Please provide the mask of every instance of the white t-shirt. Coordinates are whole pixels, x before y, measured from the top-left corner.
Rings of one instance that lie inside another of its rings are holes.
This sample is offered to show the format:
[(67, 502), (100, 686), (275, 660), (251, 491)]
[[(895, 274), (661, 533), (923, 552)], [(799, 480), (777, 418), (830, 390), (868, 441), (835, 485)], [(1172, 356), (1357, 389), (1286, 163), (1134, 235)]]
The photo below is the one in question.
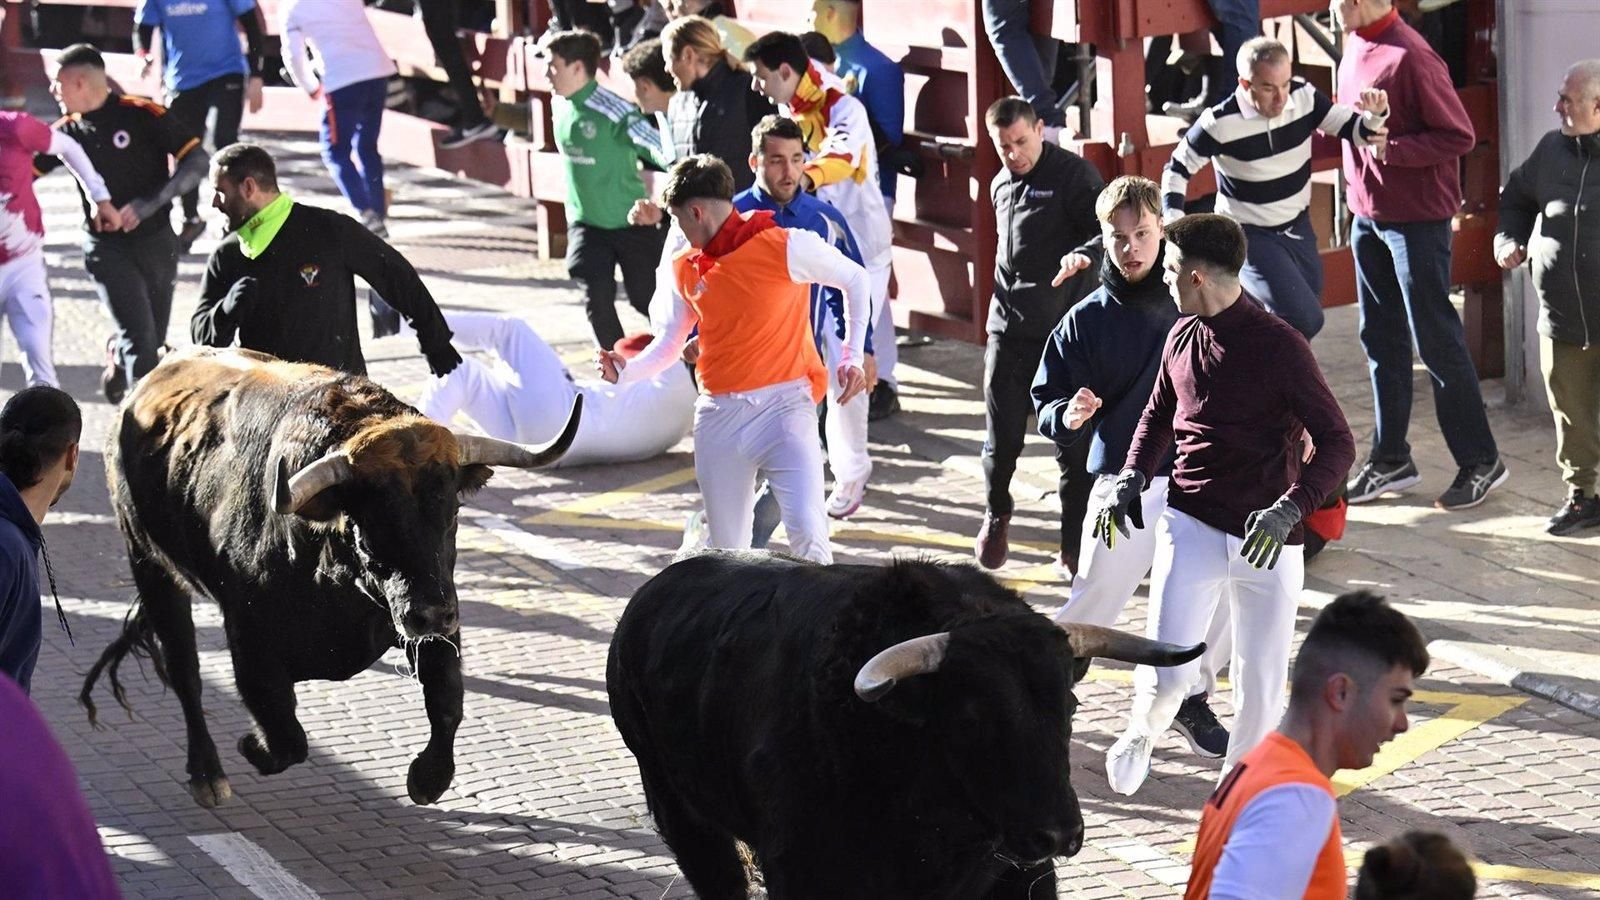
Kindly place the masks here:
[[(363, 81), (394, 76), (398, 70), (370, 24), (362, 0), (285, 0), (278, 5), (279, 28), (284, 44), (284, 58), (296, 83), (310, 94), (320, 85), (326, 94)], [(307, 58), (307, 41), (319, 59), (320, 79)]]
[(1261, 792), (1245, 806), (1234, 823), (1213, 874), (1209, 900), (1279, 900), (1304, 896), (1315, 866), (1337, 818), (1336, 800), (1319, 786), (1287, 782)]

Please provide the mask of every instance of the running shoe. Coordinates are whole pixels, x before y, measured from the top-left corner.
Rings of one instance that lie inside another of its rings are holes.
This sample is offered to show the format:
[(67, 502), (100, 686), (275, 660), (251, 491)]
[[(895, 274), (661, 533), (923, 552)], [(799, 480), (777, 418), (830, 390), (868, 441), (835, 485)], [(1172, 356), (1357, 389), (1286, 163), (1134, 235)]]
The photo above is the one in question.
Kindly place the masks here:
[(117, 358), (116, 351), (116, 338), (113, 334), (106, 342), (106, 365), (100, 376), (100, 385), (103, 396), (113, 405), (119, 404), (124, 397), (127, 389), (126, 375)]
[(1558, 512), (1548, 520), (1546, 532), (1554, 536), (1567, 536), (1582, 530), (1600, 525), (1600, 497), (1591, 495), (1587, 496), (1580, 490), (1574, 489)]
[(490, 139), (498, 135), (498, 129), (492, 122), (485, 120), (475, 124), (464, 127), (454, 127), (440, 142), (440, 147), (444, 149), (456, 149), (480, 140)]
[(1347, 484), (1347, 502), (1353, 504), (1365, 503), (1375, 499), (1386, 493), (1399, 493), (1420, 483), (1420, 476), (1413, 462), (1408, 460), (1403, 463), (1380, 463), (1370, 459)]
[(703, 550), (708, 546), (709, 538), (705, 510), (697, 510), (687, 516), (682, 541), (676, 558), (681, 558), (693, 555)]
[(1122, 795), (1131, 795), (1136, 792), (1148, 775), (1153, 748), (1151, 738), (1128, 731), (1123, 734), (1107, 753), (1106, 768), (1108, 783), (1113, 790)]
[(1195, 754), (1209, 758), (1219, 758), (1226, 753), (1230, 734), (1221, 724), (1209, 706), (1207, 693), (1202, 693), (1188, 697), (1181, 705), (1171, 728), (1184, 737)]
[(996, 516), (990, 513), (985, 513), (984, 520), (976, 539), (974, 549), (976, 559), (983, 568), (992, 570), (1000, 568), (1005, 562), (1008, 555), (1008, 533), (1010, 516)]
[(826, 512), (831, 518), (842, 519), (847, 518), (857, 511), (862, 504), (867, 483), (865, 479), (838, 483), (826, 502)]
[(205, 234), (206, 227), (205, 222), (200, 218), (185, 218), (184, 223), (177, 236), (180, 254), (185, 254), (189, 253), (194, 243)]
[(869, 421), (878, 421), (889, 418), (899, 412), (901, 408), (896, 388), (885, 381), (880, 381), (877, 387), (873, 389), (869, 396), (869, 408), (868, 417)]
[(1482, 503), (1490, 490), (1504, 483), (1509, 477), (1508, 470), (1500, 459), (1490, 462), (1461, 468), (1450, 486), (1434, 503), (1437, 508), (1450, 511), (1471, 508)]

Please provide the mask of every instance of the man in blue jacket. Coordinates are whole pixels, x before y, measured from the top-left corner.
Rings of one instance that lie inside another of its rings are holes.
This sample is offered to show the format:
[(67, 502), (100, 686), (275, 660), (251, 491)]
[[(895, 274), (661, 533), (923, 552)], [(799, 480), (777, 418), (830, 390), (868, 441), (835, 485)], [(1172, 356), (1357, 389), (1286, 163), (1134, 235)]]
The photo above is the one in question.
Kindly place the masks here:
[(47, 512), (70, 487), (78, 464), (78, 445), (82, 423), (80, 410), (70, 395), (56, 388), (42, 385), (28, 388), (14, 395), (0, 411), (0, 670), (28, 692), (42, 641), (38, 555), (46, 550), (41, 525)]
[[(1124, 464), (1132, 438), (1159, 371), (1164, 343), (1179, 313), (1158, 270), (1164, 251), (1160, 188), (1147, 178), (1123, 175), (1102, 190), (1095, 205), (1105, 247), (1101, 286), (1067, 311), (1048, 339), (1031, 389), (1040, 433), (1064, 449), (1089, 438), (1088, 470), (1095, 478), (1088, 518), (1104, 505)], [(1155, 560), (1156, 539), (1175, 453), (1170, 451), (1141, 497), (1151, 528), (1133, 531), (1114, 554), (1085, 526), (1068, 601), (1055, 617), (1059, 620), (1113, 627)], [(1172, 725), (1198, 754), (1215, 758), (1227, 751), (1228, 734), (1205, 702), (1232, 644), (1226, 605), (1218, 605), (1201, 662), (1200, 690), (1183, 703)], [(1088, 261), (1066, 257), (1058, 282)]]
[[(831, 205), (800, 189), (800, 175), (806, 159), (804, 135), (796, 120), (774, 115), (763, 118), (753, 130), (750, 163), (756, 179), (753, 186), (732, 198), (737, 211), (744, 213), (759, 209), (771, 211), (780, 227), (808, 229), (822, 237), (856, 263), (861, 264), (860, 253), (844, 216)], [(839, 386), (830, 379), (825, 426), (829, 464), (833, 471), (836, 486), (827, 503), (827, 513), (834, 518), (846, 518), (859, 508), (873, 467), (867, 449), (868, 403), (863, 399), (839, 405)], [(818, 350), (830, 370), (838, 367), (844, 331), (842, 298), (835, 289), (812, 286), (811, 323)], [(869, 385), (874, 379), (872, 330), (869, 324), (866, 347)]]

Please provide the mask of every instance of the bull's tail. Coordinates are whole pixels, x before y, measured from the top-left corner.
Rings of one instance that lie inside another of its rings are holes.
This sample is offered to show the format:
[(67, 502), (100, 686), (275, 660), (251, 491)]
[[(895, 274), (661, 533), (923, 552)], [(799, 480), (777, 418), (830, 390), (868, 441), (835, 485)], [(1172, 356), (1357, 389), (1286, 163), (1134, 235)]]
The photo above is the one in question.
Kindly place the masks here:
[(163, 654), (152, 626), (146, 616), (142, 603), (136, 600), (125, 618), (122, 632), (105, 650), (86, 676), (78, 701), (85, 708), (90, 724), (98, 727), (97, 708), (92, 699), (92, 692), (102, 673), (107, 673), (111, 685), (113, 696), (120, 706), (131, 714), (131, 708), (119, 677), (119, 666), (131, 652), (136, 660), (141, 657), (148, 658), (160, 682), (170, 688), (170, 682)]

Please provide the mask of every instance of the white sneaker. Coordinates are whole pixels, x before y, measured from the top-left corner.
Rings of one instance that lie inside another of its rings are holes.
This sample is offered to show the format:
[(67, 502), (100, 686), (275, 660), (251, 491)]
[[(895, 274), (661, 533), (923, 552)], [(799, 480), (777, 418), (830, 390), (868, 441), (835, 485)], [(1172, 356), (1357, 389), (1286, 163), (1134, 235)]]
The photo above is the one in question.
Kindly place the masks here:
[(847, 518), (859, 509), (862, 503), (867, 484), (866, 479), (855, 481), (842, 482), (838, 483), (826, 502), (826, 512), (831, 518), (842, 519)]
[(1151, 738), (1126, 731), (1107, 752), (1106, 767), (1108, 782), (1111, 788), (1119, 794), (1130, 795), (1136, 792), (1148, 775), (1153, 748)]
[(368, 230), (381, 239), (387, 240), (389, 235), (385, 219), (373, 210), (366, 210), (360, 214), (362, 223)]
[(686, 520), (682, 542), (675, 558), (680, 559), (698, 553), (707, 548), (709, 537), (705, 511), (702, 509), (690, 514)]

